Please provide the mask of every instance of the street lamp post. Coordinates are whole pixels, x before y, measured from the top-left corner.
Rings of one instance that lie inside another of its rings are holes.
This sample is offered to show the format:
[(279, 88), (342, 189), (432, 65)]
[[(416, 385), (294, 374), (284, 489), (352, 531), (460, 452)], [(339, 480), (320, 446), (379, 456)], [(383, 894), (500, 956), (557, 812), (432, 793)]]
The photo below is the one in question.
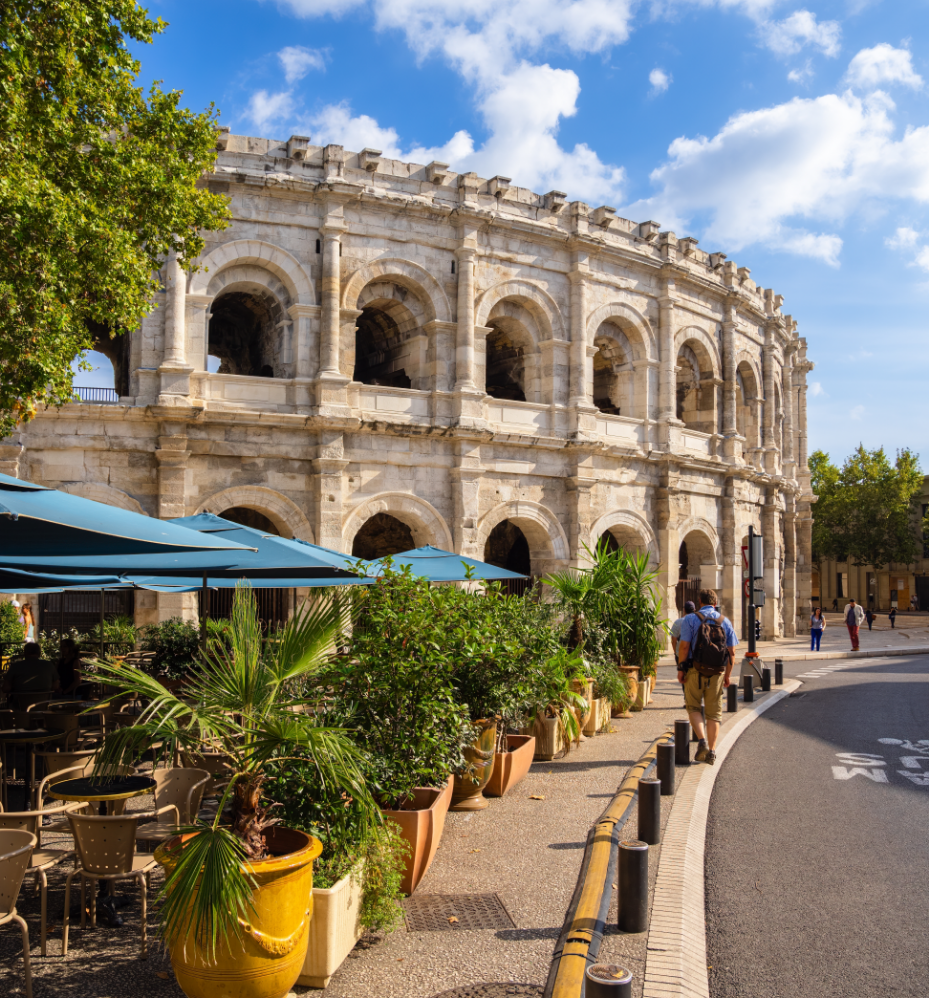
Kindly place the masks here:
[(756, 609), (764, 606), (764, 591), (756, 589), (756, 578), (763, 578), (763, 537), (755, 533), (754, 526), (748, 525), (748, 616), (749, 620), (748, 639), (748, 650), (742, 661), (740, 677), (740, 685), (744, 685), (744, 676), (750, 675), (754, 685), (761, 685), (762, 681), (761, 670), (762, 664), (757, 652), (757, 632)]

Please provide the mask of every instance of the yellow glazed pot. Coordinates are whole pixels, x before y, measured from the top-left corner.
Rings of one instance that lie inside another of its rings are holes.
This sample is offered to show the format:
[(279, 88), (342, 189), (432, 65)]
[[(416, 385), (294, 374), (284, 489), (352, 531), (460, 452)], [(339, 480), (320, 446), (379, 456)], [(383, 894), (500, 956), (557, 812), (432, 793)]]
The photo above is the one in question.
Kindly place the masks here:
[[(189, 998), (284, 998), (298, 979), (306, 956), (313, 902), (312, 887), (313, 862), (321, 853), (322, 843), (304, 832), (273, 826), (266, 833), (270, 857), (251, 865), (251, 871), (258, 884), (253, 899), (254, 908), (245, 920), (240, 919), (242, 938), (218, 944), (216, 962), (208, 962), (194, 941), (189, 936), (185, 944), (175, 943), (170, 946), (171, 961), (179, 986)], [(156, 849), (155, 858), (168, 870), (172, 864), (166, 849), (178, 840), (174, 839)]]

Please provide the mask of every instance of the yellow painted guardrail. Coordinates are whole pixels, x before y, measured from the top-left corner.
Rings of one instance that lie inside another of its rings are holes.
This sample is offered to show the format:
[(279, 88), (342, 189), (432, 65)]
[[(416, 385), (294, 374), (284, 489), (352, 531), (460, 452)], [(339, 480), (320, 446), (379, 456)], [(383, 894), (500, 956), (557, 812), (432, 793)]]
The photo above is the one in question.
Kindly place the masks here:
[(659, 744), (674, 740), (670, 730), (655, 740), (627, 774), (616, 794), (591, 831), (579, 880), (575, 893), (576, 905), (568, 923), (562, 932), (553, 960), (553, 965), (545, 991), (545, 998), (579, 998), (582, 992), (591, 944), (602, 936), (603, 922), (603, 909), (607, 908), (612, 889), (609, 873), (618, 845), (613, 840), (617, 825), (621, 827), (636, 796), (639, 781), (655, 761)]

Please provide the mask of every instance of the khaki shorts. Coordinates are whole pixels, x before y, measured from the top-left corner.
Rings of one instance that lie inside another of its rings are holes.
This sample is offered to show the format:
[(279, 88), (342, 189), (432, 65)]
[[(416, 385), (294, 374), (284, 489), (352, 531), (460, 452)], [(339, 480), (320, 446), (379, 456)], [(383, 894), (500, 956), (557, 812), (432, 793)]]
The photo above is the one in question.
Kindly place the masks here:
[(722, 721), (723, 705), (724, 678), (723, 674), (711, 677), (701, 676), (693, 667), (685, 673), (684, 691), (686, 707), (689, 712), (700, 712), (701, 706), (705, 706), (705, 715), (708, 720)]

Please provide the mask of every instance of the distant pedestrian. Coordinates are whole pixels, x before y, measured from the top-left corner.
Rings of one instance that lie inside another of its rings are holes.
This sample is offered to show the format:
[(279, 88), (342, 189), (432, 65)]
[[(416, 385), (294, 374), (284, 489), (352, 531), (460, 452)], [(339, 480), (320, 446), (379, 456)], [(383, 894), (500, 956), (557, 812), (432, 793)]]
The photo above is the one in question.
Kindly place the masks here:
[(19, 620), (23, 628), (23, 641), (26, 643), (31, 643), (35, 641), (35, 620), (32, 610), (31, 603), (27, 601), (22, 604)]
[(910, 607), (913, 612), (918, 611), (918, 598), (916, 595), (912, 595), (910, 601)]
[(683, 614), (671, 624), (670, 632), (672, 647), (676, 659), (678, 644), (680, 639), (681, 627), (686, 616), (695, 612), (696, 608), (694, 602), (689, 600), (684, 603)]
[(833, 611), (837, 612), (838, 610), (838, 600), (837, 598), (833, 600), (832, 607)]
[(875, 618), (875, 613), (871, 610), (870, 606), (865, 613), (865, 618), (868, 625), (869, 632), (871, 631), (873, 622)]
[[(717, 610), (718, 599), (713, 589), (700, 590), (700, 610), (683, 618), (678, 649), (678, 680), (684, 686), (685, 700), (691, 724), (698, 739), (695, 761), (714, 765), (716, 760), (715, 748), (722, 720), (723, 688), (729, 686), (734, 660), (734, 651), (738, 641), (731, 623)], [(706, 722), (705, 726), (701, 708), (705, 708)]]
[(895, 628), (895, 622), (897, 614), (897, 610), (894, 606), (892, 608), (888, 616), (889, 616), (892, 630)]
[(865, 617), (863, 609), (858, 605), (854, 599), (850, 599), (849, 603), (846, 607), (844, 613), (844, 617), (848, 630), (852, 645), (852, 651), (859, 651), (859, 628)]
[(821, 608), (816, 607), (813, 612), (810, 622), (811, 634), (811, 651), (820, 652), (820, 644), (823, 632), (826, 626), (826, 622), (822, 614)]

